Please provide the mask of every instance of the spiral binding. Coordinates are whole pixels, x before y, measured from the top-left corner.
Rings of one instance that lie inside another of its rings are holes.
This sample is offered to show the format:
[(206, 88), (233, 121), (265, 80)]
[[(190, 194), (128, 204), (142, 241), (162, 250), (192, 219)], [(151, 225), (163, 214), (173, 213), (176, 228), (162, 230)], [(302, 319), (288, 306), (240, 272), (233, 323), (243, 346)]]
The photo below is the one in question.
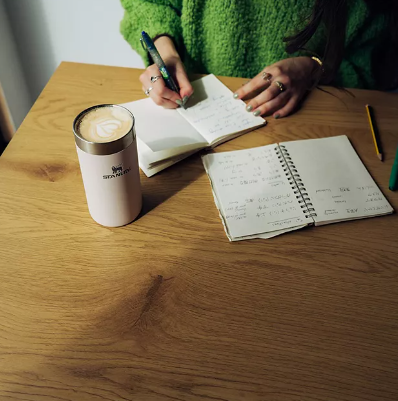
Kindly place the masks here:
[(306, 189), (289, 153), (284, 145), (279, 145), (279, 149), (277, 146), (275, 149), (277, 156), (281, 163), (283, 170), (285, 173), (301, 208), (306, 218), (313, 217), (317, 216), (314, 209)]

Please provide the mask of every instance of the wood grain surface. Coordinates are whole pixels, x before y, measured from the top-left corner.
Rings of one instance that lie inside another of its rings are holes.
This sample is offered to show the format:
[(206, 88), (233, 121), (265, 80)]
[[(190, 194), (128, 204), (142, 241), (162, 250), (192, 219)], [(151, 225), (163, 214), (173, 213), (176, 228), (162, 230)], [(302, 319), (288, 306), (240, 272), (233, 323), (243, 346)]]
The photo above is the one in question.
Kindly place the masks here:
[[(144, 97), (138, 80), (141, 70), (66, 63), (61, 64), (0, 159), (0, 400), (49, 401), (119, 401), (123, 400), (240, 401), (379, 401), (398, 400), (398, 215), (373, 218), (301, 230), (270, 239), (229, 243), (223, 229), (200, 158), (198, 154), (149, 179), (142, 175), (145, 208), (137, 222), (121, 228), (103, 228), (92, 221), (87, 209), (72, 132), (72, 120), (83, 108), (100, 103), (122, 103)], [(309, 97), (301, 110), (289, 118), (269, 121), (267, 126), (220, 146), (217, 151), (238, 149), (303, 138), (314, 138), (346, 134), (393, 207), (398, 210), (398, 194), (388, 190), (388, 179), (398, 141), (398, 94), (356, 90), (346, 93), (328, 88), (333, 95), (316, 90)], [(374, 107), (386, 161), (377, 160), (364, 108), (367, 102)], [(244, 79), (221, 78), (234, 91)]]

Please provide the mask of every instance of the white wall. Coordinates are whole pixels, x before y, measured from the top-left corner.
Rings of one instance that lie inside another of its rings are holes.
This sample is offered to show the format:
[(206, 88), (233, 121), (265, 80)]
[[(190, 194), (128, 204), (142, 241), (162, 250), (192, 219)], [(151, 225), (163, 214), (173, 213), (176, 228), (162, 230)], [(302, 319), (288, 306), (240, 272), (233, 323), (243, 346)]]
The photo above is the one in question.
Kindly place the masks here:
[(27, 82), (32, 98), (36, 99), (61, 61), (69, 61), (139, 68), (143, 68), (143, 63), (140, 57), (131, 48), (121, 35), (119, 27), (124, 11), (119, 0), (5, 0), (6, 6), (18, 48)]
[(0, 0), (0, 79), (12, 117), (13, 122), (16, 128), (18, 128), (31, 107), (32, 100), (28, 90), (14, 39), (8, 19), (3, 0)]

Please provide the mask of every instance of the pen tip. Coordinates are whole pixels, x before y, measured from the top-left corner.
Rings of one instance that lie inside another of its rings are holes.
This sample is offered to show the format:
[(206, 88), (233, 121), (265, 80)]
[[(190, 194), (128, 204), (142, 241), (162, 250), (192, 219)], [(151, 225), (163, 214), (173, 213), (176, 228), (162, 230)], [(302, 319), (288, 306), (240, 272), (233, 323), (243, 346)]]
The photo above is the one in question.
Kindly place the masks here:
[(380, 161), (383, 161), (383, 155), (381, 154), (379, 154), (377, 155)]

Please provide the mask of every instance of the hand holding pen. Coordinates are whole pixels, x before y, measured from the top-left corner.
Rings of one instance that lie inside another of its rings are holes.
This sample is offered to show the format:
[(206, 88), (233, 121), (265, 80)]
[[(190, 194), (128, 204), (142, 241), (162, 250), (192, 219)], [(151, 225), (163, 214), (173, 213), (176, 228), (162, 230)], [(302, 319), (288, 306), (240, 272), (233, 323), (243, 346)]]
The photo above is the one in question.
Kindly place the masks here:
[(153, 59), (154, 64), (148, 67), (140, 77), (143, 91), (152, 98), (155, 103), (164, 107), (173, 109), (185, 105), (187, 100), (193, 94), (193, 89), (186, 74), (185, 69), (172, 41), (169, 37), (164, 36), (157, 39), (155, 47), (151, 39), (144, 31), (141, 41)]

